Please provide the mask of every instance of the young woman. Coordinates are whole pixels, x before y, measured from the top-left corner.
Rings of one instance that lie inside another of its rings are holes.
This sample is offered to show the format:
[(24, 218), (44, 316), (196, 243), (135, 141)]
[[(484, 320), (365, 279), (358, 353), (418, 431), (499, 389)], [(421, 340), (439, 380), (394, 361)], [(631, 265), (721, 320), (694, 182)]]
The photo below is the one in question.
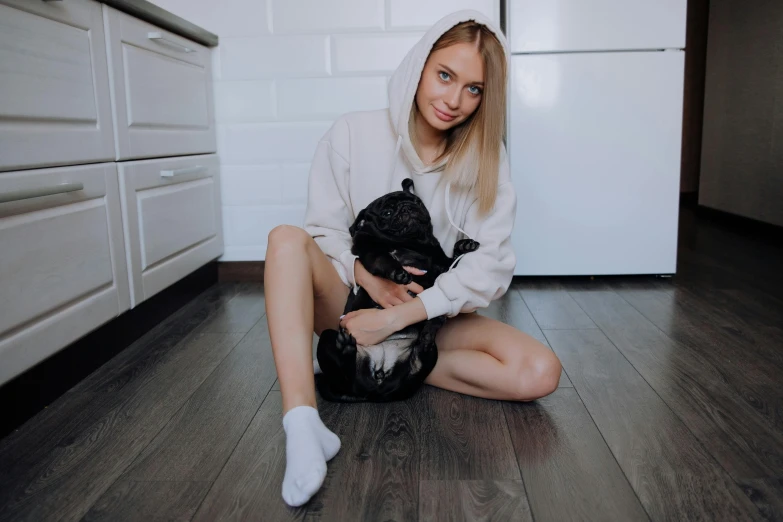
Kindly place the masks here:
[[(503, 146), (508, 52), (503, 35), (480, 12), (460, 11), (438, 21), (407, 55), (389, 82), (389, 109), (348, 114), (337, 121), (318, 144), (310, 172), (308, 201), (304, 229), (283, 225), (270, 232), (265, 267), (265, 292), (269, 330), (282, 393), (287, 463), (282, 489), (284, 500), (291, 506), (303, 505), (322, 486), (327, 463), (340, 449), (340, 440), (321, 423), (316, 407), (312, 353), (312, 333), (343, 326), (363, 345), (375, 344), (412, 323), (443, 315), (451, 318), (437, 335), (438, 363), (426, 381), (430, 385), (487, 399), (529, 401), (552, 393), (558, 385), (562, 366), (552, 351), (529, 336), (505, 324), (473, 313), (508, 291), (516, 260), (510, 241), (517, 203)], [(358, 212), (374, 199), (399, 187), (404, 177), (414, 179), (414, 190), (430, 211), (436, 236), (448, 255), (458, 238), (468, 236), (481, 243), (478, 251), (465, 255), (457, 266), (439, 277), (434, 287), (424, 290), (418, 284), (400, 285), (369, 274), (352, 253), (348, 229)], [(340, 318), (349, 292), (358, 285), (364, 288), (384, 310), (362, 310)]]

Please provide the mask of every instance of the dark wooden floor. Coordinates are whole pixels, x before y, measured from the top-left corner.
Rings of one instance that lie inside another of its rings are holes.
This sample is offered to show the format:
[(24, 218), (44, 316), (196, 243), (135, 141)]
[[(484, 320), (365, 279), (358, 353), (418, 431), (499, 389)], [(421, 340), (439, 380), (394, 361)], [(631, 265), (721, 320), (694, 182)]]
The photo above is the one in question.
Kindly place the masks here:
[(323, 520), (537, 520), (783, 520), (783, 248), (706, 223), (687, 209), (683, 211), (678, 275), (670, 279), (643, 277), (524, 279), (515, 282), (507, 296), (484, 313), (516, 326), (553, 348), (565, 366), (559, 390), (541, 401), (521, 404), (481, 400), (427, 387), (409, 401), (390, 405), (321, 403), (322, 418), (342, 439), (343, 449), (331, 463), (324, 487), (303, 509), (287, 509), (280, 496), (285, 454), (280, 415), (281, 405), (264, 314), (263, 288), (251, 283), (217, 285), (187, 305), (0, 442), (0, 520)]

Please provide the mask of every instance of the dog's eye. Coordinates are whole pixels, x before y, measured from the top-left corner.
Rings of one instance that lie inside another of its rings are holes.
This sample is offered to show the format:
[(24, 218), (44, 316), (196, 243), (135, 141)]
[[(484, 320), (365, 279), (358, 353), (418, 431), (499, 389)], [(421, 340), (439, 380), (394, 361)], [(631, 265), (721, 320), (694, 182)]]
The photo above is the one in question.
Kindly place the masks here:
[(382, 215), (384, 218), (388, 218), (392, 216), (392, 210), (388, 209), (382, 213)]

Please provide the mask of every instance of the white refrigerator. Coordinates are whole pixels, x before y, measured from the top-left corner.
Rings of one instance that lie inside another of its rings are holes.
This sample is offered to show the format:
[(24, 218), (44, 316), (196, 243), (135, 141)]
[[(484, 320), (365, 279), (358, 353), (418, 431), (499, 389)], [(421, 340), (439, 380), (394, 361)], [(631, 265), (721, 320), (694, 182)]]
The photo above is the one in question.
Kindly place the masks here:
[(512, 53), (509, 75), (508, 154), (518, 202), (513, 241), (518, 260), (515, 275), (673, 274), (676, 268), (686, 9), (686, 0), (507, 0), (506, 29)]

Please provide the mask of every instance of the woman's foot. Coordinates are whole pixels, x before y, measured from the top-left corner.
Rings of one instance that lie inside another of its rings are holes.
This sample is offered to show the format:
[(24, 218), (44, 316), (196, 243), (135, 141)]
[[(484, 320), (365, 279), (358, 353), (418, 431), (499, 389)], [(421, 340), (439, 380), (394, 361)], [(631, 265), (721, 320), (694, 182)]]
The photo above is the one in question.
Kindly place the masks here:
[(302, 506), (320, 489), (326, 475), (326, 462), (332, 459), (339, 451), (341, 444), (339, 438), (323, 424), (316, 409), (310, 406), (301, 406), (290, 409), (283, 417), (283, 424), (286, 435), (286, 468), (282, 488), (283, 499), (289, 506)]

